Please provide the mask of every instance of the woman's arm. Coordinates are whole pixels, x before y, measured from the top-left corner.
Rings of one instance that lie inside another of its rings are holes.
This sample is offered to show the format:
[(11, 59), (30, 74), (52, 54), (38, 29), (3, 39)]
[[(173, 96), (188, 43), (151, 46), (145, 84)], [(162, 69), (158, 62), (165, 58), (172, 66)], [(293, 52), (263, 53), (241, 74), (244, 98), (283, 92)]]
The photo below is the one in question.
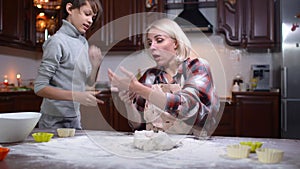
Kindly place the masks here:
[(134, 105), (133, 100), (136, 95), (137, 94), (127, 91), (120, 91), (119, 94), (120, 99), (124, 102), (127, 114), (128, 121), (132, 129), (136, 129), (140, 128), (140, 127), (142, 123), (142, 116), (141, 112), (138, 111), (135, 104)]
[(155, 90), (157, 89), (150, 88), (139, 82), (132, 73), (126, 70), (125, 68), (121, 67), (121, 71), (127, 76), (125, 77), (120, 77), (113, 72), (109, 69), (108, 72), (109, 78), (113, 86), (117, 87), (120, 91), (127, 90), (133, 92), (147, 100), (148, 100), (155, 105), (160, 108), (164, 110), (165, 108), (167, 99), (165, 93), (160, 90)]

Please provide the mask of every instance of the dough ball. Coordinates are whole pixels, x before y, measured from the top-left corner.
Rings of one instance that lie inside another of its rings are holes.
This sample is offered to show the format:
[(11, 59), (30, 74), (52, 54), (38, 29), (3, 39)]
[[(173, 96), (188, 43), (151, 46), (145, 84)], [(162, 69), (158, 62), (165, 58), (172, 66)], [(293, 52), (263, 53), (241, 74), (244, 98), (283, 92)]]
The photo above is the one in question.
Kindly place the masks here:
[(164, 132), (160, 131), (157, 133), (151, 130), (150, 131), (144, 130), (142, 131), (135, 131), (134, 136), (134, 146), (139, 149), (147, 151), (160, 150), (169, 150), (173, 149), (176, 145), (176, 143), (172, 141), (168, 134)]

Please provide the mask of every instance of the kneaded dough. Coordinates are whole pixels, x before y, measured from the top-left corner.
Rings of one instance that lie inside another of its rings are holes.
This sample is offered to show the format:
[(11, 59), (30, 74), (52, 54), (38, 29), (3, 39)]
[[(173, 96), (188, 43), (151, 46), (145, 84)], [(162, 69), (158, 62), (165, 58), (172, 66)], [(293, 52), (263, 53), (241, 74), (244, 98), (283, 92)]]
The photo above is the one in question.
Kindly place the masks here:
[(139, 149), (146, 150), (144, 151), (163, 150), (170, 150), (175, 147), (176, 143), (171, 140), (167, 133), (160, 131), (157, 133), (151, 130), (145, 130), (141, 131), (135, 131), (134, 134), (134, 146)]

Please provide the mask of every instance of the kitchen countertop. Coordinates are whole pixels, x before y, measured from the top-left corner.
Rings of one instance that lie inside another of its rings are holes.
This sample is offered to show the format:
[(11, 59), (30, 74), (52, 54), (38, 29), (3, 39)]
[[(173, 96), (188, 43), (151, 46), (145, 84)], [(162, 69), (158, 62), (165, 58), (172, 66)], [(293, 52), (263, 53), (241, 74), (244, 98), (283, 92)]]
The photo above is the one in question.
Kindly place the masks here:
[(232, 92), (232, 95), (230, 96), (220, 96), (219, 98), (221, 103), (227, 103), (231, 104), (233, 101), (233, 96), (236, 95), (249, 95), (253, 96), (251, 95), (260, 96), (267, 96), (265, 95), (272, 96), (279, 96), (280, 94), (280, 90), (276, 88), (272, 89), (271, 89), (267, 91), (244, 91)]
[[(122, 132), (100, 131), (85, 130), (77, 131), (75, 137), (61, 138), (57, 137), (55, 130), (45, 130), (48, 132), (52, 132), (56, 135), (48, 142), (42, 143), (35, 143), (31, 135), (23, 142), (6, 144), (2, 144), (3, 147), (9, 147), (10, 151), (6, 159), (0, 162), (0, 169), (34, 169), (39, 168), (62, 169), (71, 169), (82, 168), (86, 169), (121, 168), (161, 168), (165, 169), (170, 168), (236, 168), (268, 168), (272, 169), (279, 168), (283, 168), (287, 169), (294, 168), (300, 168), (299, 155), (300, 157), (300, 140), (282, 139), (249, 138), (233, 137), (220, 137), (214, 136), (207, 140), (197, 139), (193, 136), (175, 135), (170, 135), (173, 140), (177, 140), (177, 147), (168, 151), (144, 151), (134, 148), (133, 143), (133, 134)], [(248, 159), (232, 159), (226, 156), (226, 145), (237, 144), (241, 141), (262, 141), (265, 148), (276, 148), (284, 151), (284, 156), (282, 161), (277, 164), (264, 164), (259, 162), (255, 153), (251, 153)], [(44, 131), (36, 129), (32, 132)]]

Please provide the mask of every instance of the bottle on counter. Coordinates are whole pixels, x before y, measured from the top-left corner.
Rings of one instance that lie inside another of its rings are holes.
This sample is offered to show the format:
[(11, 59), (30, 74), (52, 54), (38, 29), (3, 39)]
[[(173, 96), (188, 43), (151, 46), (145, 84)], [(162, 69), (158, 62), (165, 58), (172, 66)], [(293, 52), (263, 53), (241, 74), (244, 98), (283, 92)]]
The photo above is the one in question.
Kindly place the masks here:
[(246, 83), (240, 83), (239, 88), (240, 86), (240, 91), (244, 92), (248, 91), (249, 87), (250, 86)]
[(232, 92), (237, 92), (241, 89), (240, 88), (238, 84), (238, 82), (234, 82), (236, 83), (232, 86)]
[(233, 80), (233, 86), (236, 82), (239, 86), (242, 82), (243, 84), (243, 81), (240, 74), (237, 74)]

